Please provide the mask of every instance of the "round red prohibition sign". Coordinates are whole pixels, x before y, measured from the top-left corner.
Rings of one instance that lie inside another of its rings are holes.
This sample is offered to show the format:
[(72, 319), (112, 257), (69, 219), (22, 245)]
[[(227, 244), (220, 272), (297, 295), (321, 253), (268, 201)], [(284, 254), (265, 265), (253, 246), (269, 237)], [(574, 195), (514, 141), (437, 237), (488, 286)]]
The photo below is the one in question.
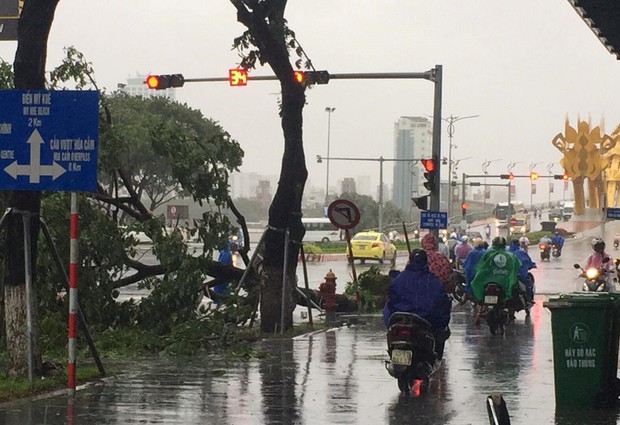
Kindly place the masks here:
[(328, 208), (328, 217), (333, 225), (341, 229), (351, 229), (359, 223), (360, 219), (360, 212), (357, 206), (353, 202), (343, 199), (332, 201)]

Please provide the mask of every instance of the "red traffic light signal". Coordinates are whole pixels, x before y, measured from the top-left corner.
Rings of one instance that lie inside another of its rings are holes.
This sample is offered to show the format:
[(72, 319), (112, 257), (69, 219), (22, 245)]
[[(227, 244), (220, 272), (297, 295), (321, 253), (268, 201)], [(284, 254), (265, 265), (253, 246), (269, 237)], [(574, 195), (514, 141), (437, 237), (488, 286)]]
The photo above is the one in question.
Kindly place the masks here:
[(148, 75), (145, 81), (149, 89), (160, 90), (171, 88), (182, 87), (185, 81), (182, 74), (168, 74), (164, 75)]
[(248, 81), (248, 75), (247, 70), (243, 69), (229, 69), (229, 82), (230, 86), (246, 86)]
[(422, 159), (421, 162), (425, 169), (425, 171), (429, 173), (434, 171), (435, 169), (435, 165), (432, 159)]
[(531, 172), (530, 174), (530, 178), (531, 180), (535, 180), (539, 178), (538, 173), (534, 172)]
[(462, 216), (465, 217), (467, 213), (468, 205), (466, 202), (462, 202), (461, 206), (462, 208)]

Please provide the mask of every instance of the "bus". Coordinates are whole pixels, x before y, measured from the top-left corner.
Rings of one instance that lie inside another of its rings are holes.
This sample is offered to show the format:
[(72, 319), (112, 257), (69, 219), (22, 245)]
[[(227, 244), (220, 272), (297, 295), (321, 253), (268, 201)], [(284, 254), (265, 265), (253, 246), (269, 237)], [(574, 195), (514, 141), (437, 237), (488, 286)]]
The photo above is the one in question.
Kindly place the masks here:
[(498, 221), (506, 221), (508, 216), (514, 215), (516, 211), (513, 204), (511, 203), (509, 208), (508, 202), (503, 202), (501, 203), (497, 203), (493, 211), (494, 218)]
[(340, 230), (335, 226), (331, 222), (328, 218), (302, 218), (302, 223), (306, 231), (303, 240), (305, 242), (335, 242), (340, 240)]

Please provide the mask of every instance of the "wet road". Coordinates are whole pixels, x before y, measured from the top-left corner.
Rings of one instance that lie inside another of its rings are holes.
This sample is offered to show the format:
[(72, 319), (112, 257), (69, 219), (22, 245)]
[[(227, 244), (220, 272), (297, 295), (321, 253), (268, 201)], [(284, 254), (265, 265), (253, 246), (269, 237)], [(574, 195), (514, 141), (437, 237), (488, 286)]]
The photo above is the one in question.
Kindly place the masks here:
[(447, 344), (444, 364), (433, 377), (428, 392), (417, 398), (400, 395), (395, 381), (384, 368), (385, 350), (385, 331), (378, 316), (361, 317), (367, 323), (301, 336), (294, 339), (265, 341), (259, 347), (267, 353), (265, 358), (249, 361), (224, 361), (209, 357), (142, 361), (139, 366), (128, 364), (120, 366), (129, 372), (98, 386), (78, 391), (73, 408), (68, 408), (66, 396), (62, 395), (31, 401), (22, 401), (0, 408), (0, 423), (13, 425), (62, 424), (253, 424), (488, 424), (485, 402), (487, 395), (496, 392), (502, 393), (507, 403), (513, 424), (615, 424), (620, 417), (618, 409), (584, 412), (555, 413), (550, 314), (539, 299), (529, 320), (519, 313), (516, 322), (509, 326), (504, 336), (491, 336), (486, 326), (476, 327), (468, 309), (455, 309), (451, 325), (452, 335)]
[[(620, 412), (617, 408), (602, 410), (556, 411), (554, 399), (551, 323), (551, 313), (541, 305), (547, 294), (575, 291), (581, 283), (571, 264), (583, 261), (589, 250), (589, 238), (568, 241), (562, 258), (541, 263), (535, 250), (530, 252), (537, 262), (537, 302), (529, 319), (521, 312), (503, 336), (491, 336), (485, 323), (479, 327), (474, 325), (471, 312), (467, 307), (454, 306), (451, 325), (452, 335), (447, 343), (443, 366), (433, 377), (428, 392), (417, 398), (400, 396), (395, 379), (384, 370), (385, 350), (385, 331), (379, 316), (362, 316), (362, 323), (298, 337), (294, 339), (263, 341), (259, 348), (268, 354), (263, 358), (248, 361), (224, 360), (209, 356), (169, 359), (145, 359), (138, 362), (108, 365), (108, 369), (123, 373), (100, 385), (79, 389), (73, 403), (63, 394), (32, 400), (23, 400), (0, 406), (0, 424), (22, 425), (99, 424), (360, 424), (488, 424), (485, 399), (491, 393), (500, 392), (506, 400), (513, 424), (542, 425), (613, 424), (620, 423)], [(330, 267), (339, 275), (339, 293), (350, 271), (345, 261), (309, 264), (311, 287), (317, 287)], [(402, 268), (406, 258), (400, 257), (397, 267)], [(297, 308), (296, 319), (301, 321), (299, 313), (305, 309)], [(609, 225), (608, 234), (617, 231)], [(358, 267), (358, 274), (367, 267)]]

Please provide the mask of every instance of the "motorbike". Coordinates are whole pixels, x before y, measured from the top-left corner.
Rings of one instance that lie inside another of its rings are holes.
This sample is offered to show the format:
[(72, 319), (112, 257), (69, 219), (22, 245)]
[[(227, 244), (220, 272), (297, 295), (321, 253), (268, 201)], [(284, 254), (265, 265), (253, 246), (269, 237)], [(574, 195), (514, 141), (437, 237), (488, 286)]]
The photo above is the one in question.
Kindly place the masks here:
[[(585, 270), (577, 263), (573, 264), (575, 269), (580, 269), (582, 273), (579, 275), (585, 278), (582, 288), (583, 291), (588, 292), (613, 292), (613, 286), (618, 280), (618, 274), (617, 270), (610, 270), (604, 266), (610, 261), (610, 257), (605, 257), (600, 268), (591, 267)], [(616, 268), (617, 269), (617, 262), (614, 261)]]
[[(480, 309), (486, 311), (485, 315), (491, 334), (494, 335), (499, 331), (502, 335), (507, 324), (514, 319), (514, 313), (523, 310), (525, 310), (528, 317), (530, 305), (525, 296), (525, 285), (521, 282), (513, 287), (513, 295), (510, 300), (506, 300), (501, 286), (493, 281), (485, 285), (484, 292), (484, 299)], [(529, 277), (533, 280), (531, 273)]]
[(559, 258), (561, 255), (561, 248), (556, 244), (552, 244), (552, 246), (551, 253), (554, 258)]
[(416, 314), (403, 312), (395, 312), (390, 318), (390, 325), (387, 332), (388, 354), (390, 359), (386, 361), (385, 367), (390, 375), (398, 380), (398, 389), (403, 393), (409, 393), (413, 390), (422, 391), (428, 384), (430, 377), (441, 367), (441, 361), (435, 349), (436, 340), (430, 323)]
[(550, 247), (548, 243), (543, 242), (538, 245), (540, 251), (540, 255), (541, 261), (546, 261), (544, 260), (550, 261)]
[(465, 303), (466, 299), (465, 286), (465, 275), (463, 269), (453, 269), (450, 279), (452, 284), (452, 290), (450, 294), (454, 300), (461, 304)]

